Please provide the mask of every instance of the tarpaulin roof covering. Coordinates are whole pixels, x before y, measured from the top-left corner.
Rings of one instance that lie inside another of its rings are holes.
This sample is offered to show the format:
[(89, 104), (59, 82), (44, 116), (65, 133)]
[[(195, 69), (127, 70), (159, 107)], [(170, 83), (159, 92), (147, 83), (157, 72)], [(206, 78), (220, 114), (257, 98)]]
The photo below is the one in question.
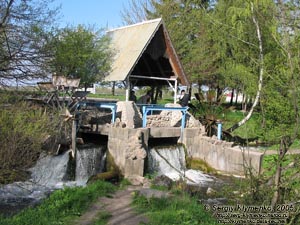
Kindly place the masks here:
[[(176, 79), (183, 85), (188, 85), (189, 81), (186, 77), (181, 64), (172, 44), (164, 24), (161, 18), (122, 27), (107, 32), (107, 33), (111, 39), (111, 49), (114, 55), (110, 73), (106, 76), (105, 81), (125, 81), (128, 77), (135, 86), (169, 85), (164, 79)], [(142, 79), (146, 77), (150, 79)]]

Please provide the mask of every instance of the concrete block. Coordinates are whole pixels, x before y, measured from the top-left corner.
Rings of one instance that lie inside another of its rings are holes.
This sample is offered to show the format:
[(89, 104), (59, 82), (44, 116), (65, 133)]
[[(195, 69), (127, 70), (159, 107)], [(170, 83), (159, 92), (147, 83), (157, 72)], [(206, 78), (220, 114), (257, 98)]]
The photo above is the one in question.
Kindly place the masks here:
[(125, 171), (124, 176), (127, 177), (135, 175), (139, 176), (143, 176), (144, 174), (144, 159), (135, 159), (137, 160), (126, 159), (125, 162)]
[(226, 143), (228, 142), (217, 140), (214, 136), (213, 138), (200, 136), (194, 139), (193, 138), (194, 142), (190, 142), (190, 139), (185, 139), (184, 144), (190, 157), (197, 158), (204, 160), (210, 165), (217, 170), (227, 173), (238, 175), (245, 175), (244, 166), (251, 166), (254, 173), (259, 174), (261, 171), (261, 166), (263, 154), (264, 153), (247, 149), (246, 151), (239, 147), (231, 147), (231, 143)]
[(199, 128), (185, 128), (184, 131), (184, 137), (187, 138), (194, 138), (199, 136), (201, 132), (201, 129)]

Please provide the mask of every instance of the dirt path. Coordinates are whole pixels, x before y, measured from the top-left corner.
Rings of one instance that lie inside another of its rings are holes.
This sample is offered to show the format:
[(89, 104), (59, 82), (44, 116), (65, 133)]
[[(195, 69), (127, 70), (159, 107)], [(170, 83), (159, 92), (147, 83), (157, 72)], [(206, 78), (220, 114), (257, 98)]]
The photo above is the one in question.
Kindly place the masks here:
[(142, 222), (147, 223), (148, 219), (144, 216), (135, 212), (130, 205), (132, 201), (132, 192), (140, 189), (143, 187), (135, 186), (129, 186), (124, 190), (120, 190), (113, 194), (112, 198), (104, 197), (100, 198), (91, 206), (89, 210), (78, 219), (74, 224), (81, 225), (86, 225), (93, 224), (99, 213), (104, 211), (111, 215), (108, 222), (108, 225), (137, 225)]

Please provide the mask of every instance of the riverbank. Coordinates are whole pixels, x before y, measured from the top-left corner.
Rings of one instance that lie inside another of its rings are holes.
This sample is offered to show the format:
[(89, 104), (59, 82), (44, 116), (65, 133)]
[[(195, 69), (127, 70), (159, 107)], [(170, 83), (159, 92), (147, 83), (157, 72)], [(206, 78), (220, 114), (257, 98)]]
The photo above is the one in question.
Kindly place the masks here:
[[(202, 222), (208, 225), (216, 224), (215, 220), (209, 212), (205, 212), (201, 203), (194, 198), (181, 191), (177, 188), (169, 192), (172, 194), (170, 198), (164, 197), (168, 195), (161, 196), (161, 198), (149, 198), (139, 194), (142, 186), (124, 186), (119, 189), (114, 185), (103, 181), (97, 181), (84, 187), (65, 188), (54, 192), (39, 205), (33, 208), (29, 208), (10, 218), (0, 218), (0, 225), (23, 225), (78, 224), (102, 224), (121, 225), (128, 224), (132, 225), (141, 222), (148, 224), (174, 224), (174, 218), (176, 218), (176, 224), (198, 224), (200, 217)], [(161, 206), (165, 206), (167, 211), (163, 211)], [(168, 214), (168, 218), (164, 217)], [(179, 215), (186, 215), (182, 217)]]

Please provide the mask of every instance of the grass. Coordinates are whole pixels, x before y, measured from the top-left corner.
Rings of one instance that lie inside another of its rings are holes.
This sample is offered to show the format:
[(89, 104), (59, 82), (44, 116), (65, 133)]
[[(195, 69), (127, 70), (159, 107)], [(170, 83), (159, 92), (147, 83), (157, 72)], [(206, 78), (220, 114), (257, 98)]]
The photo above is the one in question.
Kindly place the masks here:
[[(47, 225), (72, 224), (72, 221), (82, 214), (81, 213), (85, 211), (91, 203), (101, 196), (104, 196), (108, 194), (113, 192), (116, 188), (112, 184), (105, 182), (101, 181), (97, 181), (85, 187), (76, 187), (70, 188), (68, 187), (64, 189), (55, 191), (50, 197), (46, 199), (38, 206), (34, 208), (29, 208), (14, 216), (9, 218), (0, 218), (0, 225)], [(101, 219), (97, 224), (104, 224), (108, 217), (106, 213), (99, 215)]]
[[(233, 132), (233, 135), (237, 135), (243, 138), (251, 138), (256, 137), (261, 135), (259, 134), (260, 126), (259, 115), (255, 112), (250, 119), (242, 126), (237, 129)], [(229, 112), (225, 112), (223, 119), (223, 126), (225, 130), (229, 128), (236, 123), (240, 121), (246, 116), (246, 112), (236, 111), (227, 111)]]
[[(300, 148), (300, 140), (298, 139), (296, 139), (290, 147), (289, 150), (299, 150)], [(279, 149), (280, 148), (280, 144), (276, 144), (271, 146), (270, 146), (266, 149), (269, 150), (274, 150), (274, 151)]]
[[(294, 165), (299, 163), (300, 156), (298, 155), (300, 154), (286, 154), (283, 160), (282, 161), (282, 167), (287, 169), (284, 169), (284, 173), (288, 175), (291, 174), (298, 173), (298, 168), (295, 166)], [(278, 154), (273, 154), (275, 155), (266, 155), (263, 157), (262, 166), (263, 171), (265, 176), (272, 176), (275, 174), (276, 166), (278, 159)]]
[(203, 205), (199, 204), (196, 198), (191, 197), (186, 194), (181, 192), (180, 194), (175, 194), (170, 198), (164, 198), (160, 199), (156, 198), (152, 198), (148, 199), (142, 196), (136, 195), (133, 203), (136, 208), (140, 213), (144, 213), (148, 217), (150, 221), (149, 225), (155, 225), (159, 224), (168, 225), (195, 225), (199, 224), (204, 225), (214, 225), (219, 224), (216, 219), (213, 218), (210, 212), (205, 211)]

